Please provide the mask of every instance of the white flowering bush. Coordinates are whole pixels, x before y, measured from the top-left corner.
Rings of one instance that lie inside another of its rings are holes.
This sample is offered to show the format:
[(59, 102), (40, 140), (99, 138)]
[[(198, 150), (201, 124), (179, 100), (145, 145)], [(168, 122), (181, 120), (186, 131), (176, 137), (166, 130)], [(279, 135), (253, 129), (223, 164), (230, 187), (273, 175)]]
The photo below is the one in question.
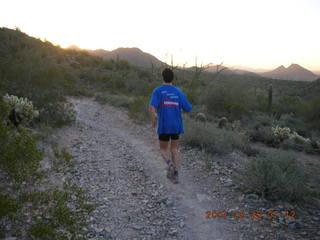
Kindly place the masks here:
[(283, 127), (276, 126), (271, 128), (273, 136), (277, 139), (277, 140), (282, 141), (285, 139), (288, 139), (290, 136), (291, 132), (290, 128), (286, 127), (281, 128)]
[(31, 101), (30, 101), (26, 98), (20, 98), (16, 96), (7, 94), (4, 96), (3, 97), (3, 102), (7, 104), (11, 109), (15, 109), (15, 111), (17, 115), (21, 120), (22, 122), (26, 123), (30, 122), (35, 118), (39, 116), (39, 111), (35, 110), (35, 109)]
[(281, 127), (277, 126), (270, 129), (272, 129), (272, 133), (275, 138), (279, 141), (282, 141), (286, 139), (290, 139), (294, 140), (299, 143), (309, 143), (310, 141), (310, 139), (309, 138), (305, 138), (297, 133), (297, 132), (291, 130), (290, 128), (286, 127)]

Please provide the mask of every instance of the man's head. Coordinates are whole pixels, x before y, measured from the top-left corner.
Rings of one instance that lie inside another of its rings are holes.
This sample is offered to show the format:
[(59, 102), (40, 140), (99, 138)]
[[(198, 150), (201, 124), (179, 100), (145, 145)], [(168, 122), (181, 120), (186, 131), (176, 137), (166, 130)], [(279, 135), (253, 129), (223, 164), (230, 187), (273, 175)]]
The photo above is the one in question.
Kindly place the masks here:
[(173, 80), (174, 76), (173, 71), (169, 68), (165, 68), (162, 73), (163, 79), (165, 83), (171, 83)]

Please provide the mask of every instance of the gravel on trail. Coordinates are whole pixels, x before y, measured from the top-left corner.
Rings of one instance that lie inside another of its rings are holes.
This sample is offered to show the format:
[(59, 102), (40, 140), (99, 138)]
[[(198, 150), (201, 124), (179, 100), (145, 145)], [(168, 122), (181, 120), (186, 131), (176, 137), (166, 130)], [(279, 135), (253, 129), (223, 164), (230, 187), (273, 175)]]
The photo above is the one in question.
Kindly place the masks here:
[[(108, 105), (101, 105), (90, 99), (77, 99), (73, 98), (69, 100), (75, 105), (77, 119), (73, 126), (61, 129), (59, 133), (61, 140), (60, 144), (68, 148), (74, 158), (75, 164), (75, 172), (71, 180), (86, 190), (96, 208), (88, 217), (89, 225), (87, 238), (92, 239), (229, 239), (239, 239), (239, 233), (234, 231), (223, 222), (205, 218), (206, 212), (211, 209), (219, 209), (221, 203), (217, 200), (204, 199), (205, 194), (182, 169), (179, 184), (173, 184), (166, 178), (165, 165), (158, 151), (158, 141), (155, 135), (145, 127), (134, 123), (130, 120), (125, 112)], [(183, 166), (184, 157), (183, 153), (181, 158)]]
[[(201, 151), (181, 145), (180, 149), (182, 168), (179, 174), (179, 184), (174, 184), (166, 178), (165, 164), (159, 152), (157, 136), (152, 131), (148, 124), (143, 125), (134, 123), (124, 110), (113, 107), (107, 104), (102, 105), (89, 98), (68, 98), (74, 104), (77, 115), (75, 123), (58, 131), (60, 145), (69, 149), (74, 158), (75, 166), (75, 173), (71, 176), (72, 182), (86, 190), (96, 208), (88, 217), (89, 225), (86, 229), (88, 239), (173, 239), (208, 240), (287, 239), (293, 240), (302, 239), (318, 239), (317, 235), (309, 238), (307, 233), (296, 234), (302, 231), (298, 228), (289, 228), (293, 221), (296, 226), (300, 220), (292, 220), (287, 224), (280, 224), (279, 220), (283, 221), (291, 219), (268, 219), (232, 218), (232, 212), (260, 210), (265, 211), (266, 201), (255, 194), (244, 194), (237, 190), (237, 187), (230, 178), (233, 170), (243, 157), (235, 152), (224, 157), (216, 156), (212, 163), (211, 170), (206, 169), (206, 162), (200, 160)], [(228, 211), (227, 218), (218, 217), (205, 218), (211, 210), (222, 211)]]

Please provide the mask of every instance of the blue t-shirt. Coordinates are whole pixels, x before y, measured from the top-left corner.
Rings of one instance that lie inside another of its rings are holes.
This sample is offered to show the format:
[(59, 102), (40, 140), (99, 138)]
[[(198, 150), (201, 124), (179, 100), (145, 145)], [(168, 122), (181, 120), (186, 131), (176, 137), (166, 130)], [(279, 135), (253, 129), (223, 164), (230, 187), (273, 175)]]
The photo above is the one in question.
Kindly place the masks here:
[(174, 86), (165, 84), (161, 86), (153, 90), (153, 91), (149, 105), (154, 107), (157, 109), (158, 121), (158, 128), (157, 132), (160, 136), (160, 134), (177, 134), (184, 133), (182, 118), (182, 109), (187, 112), (191, 111), (192, 107), (186, 97), (181, 90)]

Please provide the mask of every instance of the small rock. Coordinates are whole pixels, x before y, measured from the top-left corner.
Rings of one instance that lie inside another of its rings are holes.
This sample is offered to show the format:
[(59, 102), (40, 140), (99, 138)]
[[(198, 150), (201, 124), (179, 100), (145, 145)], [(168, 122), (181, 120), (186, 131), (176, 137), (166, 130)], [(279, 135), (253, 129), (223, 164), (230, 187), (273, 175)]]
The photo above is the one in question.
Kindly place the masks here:
[(169, 231), (169, 235), (176, 236), (178, 232), (177, 229), (172, 229)]
[(132, 227), (132, 228), (139, 231), (143, 229), (143, 227), (141, 226), (135, 225), (133, 226)]
[(320, 221), (320, 217), (314, 216), (312, 218), (313, 221)]
[(213, 172), (214, 174), (219, 175), (221, 173), (216, 169), (214, 169)]
[(235, 185), (234, 184), (232, 180), (231, 179), (227, 179), (225, 185), (226, 187), (230, 187)]
[(210, 197), (208, 195), (204, 194), (196, 194), (196, 196), (199, 202), (202, 202), (206, 200), (210, 200)]
[(259, 199), (259, 196), (256, 194), (253, 193), (249, 194), (245, 197), (248, 199), (257, 200)]
[(242, 195), (238, 198), (239, 202), (242, 202), (243, 201), (245, 196), (243, 195)]
[(182, 228), (185, 226), (184, 222), (182, 220), (179, 224), (179, 227)]

